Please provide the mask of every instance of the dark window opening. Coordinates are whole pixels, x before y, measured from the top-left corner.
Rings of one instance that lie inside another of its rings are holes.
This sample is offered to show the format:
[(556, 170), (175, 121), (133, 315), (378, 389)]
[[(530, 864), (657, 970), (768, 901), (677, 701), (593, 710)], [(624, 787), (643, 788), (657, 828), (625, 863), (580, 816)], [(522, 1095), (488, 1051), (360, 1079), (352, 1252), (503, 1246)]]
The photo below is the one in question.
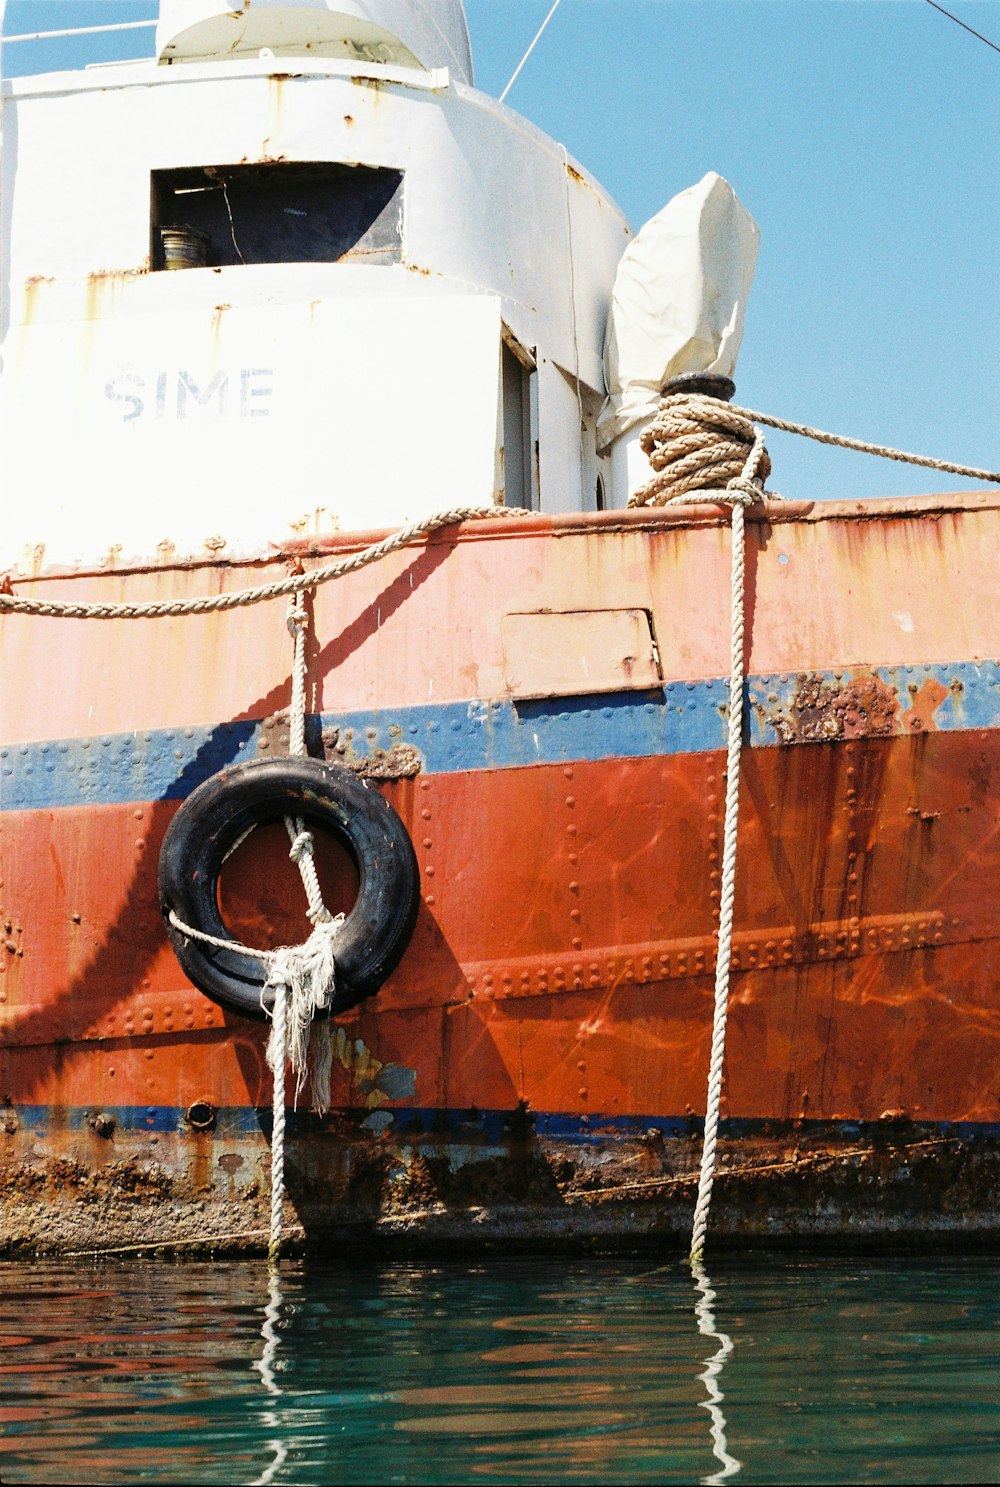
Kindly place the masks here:
[(152, 263), (157, 271), (176, 264), (169, 237), (165, 256), (164, 231), (176, 227), (193, 229), (187, 240), (195, 245), (183, 265), (223, 266), (254, 263), (355, 261), (380, 264), (401, 262), (403, 238), (403, 174), (398, 170), (317, 162), (196, 167), (152, 172), (151, 183)]
[(522, 358), (527, 356), (520, 347), (518, 355), (512, 347), (517, 343), (505, 332), (501, 350), (502, 444), (504, 503), (508, 506), (531, 510), (537, 506), (537, 495), (533, 487), (530, 448), (533, 424), (532, 405), (532, 381), (535, 374)]

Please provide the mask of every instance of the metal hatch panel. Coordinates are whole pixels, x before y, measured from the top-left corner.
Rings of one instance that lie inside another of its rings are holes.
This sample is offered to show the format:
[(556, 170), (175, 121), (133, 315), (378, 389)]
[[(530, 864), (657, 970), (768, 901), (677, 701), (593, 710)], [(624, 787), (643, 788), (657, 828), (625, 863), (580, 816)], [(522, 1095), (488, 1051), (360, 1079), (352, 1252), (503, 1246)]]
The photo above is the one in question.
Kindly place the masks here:
[(662, 679), (649, 613), (641, 608), (561, 611), (512, 612), (502, 616), (501, 628), (507, 695), (517, 700), (653, 689), (660, 687)]

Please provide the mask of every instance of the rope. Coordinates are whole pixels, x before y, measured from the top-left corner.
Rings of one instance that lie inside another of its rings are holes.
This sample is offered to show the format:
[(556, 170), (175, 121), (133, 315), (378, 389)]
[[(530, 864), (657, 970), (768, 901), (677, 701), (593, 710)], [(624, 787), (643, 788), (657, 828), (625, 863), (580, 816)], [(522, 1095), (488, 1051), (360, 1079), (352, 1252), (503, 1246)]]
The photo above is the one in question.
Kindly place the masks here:
[(763, 498), (764, 481), (772, 466), (761, 436), (744, 413), (719, 400), (704, 396), (677, 394), (662, 400), (659, 416), (640, 442), (655, 472), (652, 480), (632, 497), (630, 504), (731, 504), (731, 636), (726, 788), (713, 1022), (704, 1137), (697, 1196), (693, 1218), (690, 1260), (697, 1273), (703, 1257), (715, 1170), (732, 952), (732, 929), (736, 871), (744, 677), (743, 657), (744, 637), (745, 508)]
[[(284, 817), (291, 845), (289, 855), (300, 871), (313, 930), (304, 944), (263, 951), (185, 925), (172, 909), (167, 916), (171, 925), (186, 936), (257, 959), (269, 968), (261, 990), (262, 1009), (267, 991), (274, 991), (266, 1061), (273, 1073), (271, 1189), (269, 1263), (276, 1266), (280, 1249), (284, 1192), (285, 1066), (289, 1063), (296, 1076), (296, 1103), (307, 1076), (311, 1033), (315, 1052), (312, 1093), (314, 1107), (321, 1116), (329, 1107), (333, 1050), (328, 1019), (315, 1022), (317, 1013), (330, 1008), (336, 985), (335, 941), (344, 922), (344, 914), (332, 915), (324, 904), (313, 857), (313, 838), (301, 817)], [(305, 647), (309, 614), (297, 593), (289, 599), (287, 625), (293, 640), (292, 684), (289, 752), (292, 757), (305, 757), (306, 660)]]
[(286, 1009), (287, 987), (280, 982), (275, 986), (271, 1030), (266, 1053), (267, 1062), (273, 1073), (271, 1165), (271, 1200), (268, 1257), (269, 1267), (276, 1267), (279, 1258), (282, 1226), (284, 1191), (285, 1083), (286, 1045)]
[(441, 528), (469, 520), (524, 515), (519, 510), (499, 506), (460, 506), (430, 515), (404, 527), (357, 553), (324, 565), (307, 573), (297, 574), (257, 587), (187, 600), (167, 600), (136, 603), (77, 603), (25, 598), (0, 590), (0, 611), (68, 619), (105, 619), (177, 617), (231, 610), (282, 597), (292, 596), (365, 567)]
[(738, 407), (732, 407), (732, 411), (756, 423), (761, 423), (779, 430), (807, 437), (819, 442), (897, 461), (1000, 485), (1000, 473), (902, 451), (890, 446), (884, 446), (829, 433), (809, 426)]
[[(675, 394), (662, 399), (656, 419), (642, 435), (639, 443), (655, 473), (652, 479), (629, 499), (629, 507), (673, 504), (689, 493), (696, 493), (693, 504), (728, 502), (727, 491), (744, 491), (751, 500), (759, 500), (772, 463), (749, 418), (719, 399), (693, 394)], [(747, 469), (752, 468), (758, 483), (748, 482)], [(750, 465), (759, 443), (759, 453)]]
[(725, 811), (713, 1022), (704, 1137), (697, 1198), (693, 1218), (690, 1260), (697, 1274), (704, 1253), (716, 1161), (730, 978), (742, 739), (744, 614), (745, 507), (760, 498), (772, 465), (755, 422), (830, 444), (989, 482), (1000, 483), (998, 473), (918, 455), (833, 434), (729, 404), (706, 395), (675, 393), (662, 399), (656, 418), (639, 440), (654, 472), (652, 478), (630, 498), (629, 506), (724, 503), (732, 505), (731, 608), (731, 643)]

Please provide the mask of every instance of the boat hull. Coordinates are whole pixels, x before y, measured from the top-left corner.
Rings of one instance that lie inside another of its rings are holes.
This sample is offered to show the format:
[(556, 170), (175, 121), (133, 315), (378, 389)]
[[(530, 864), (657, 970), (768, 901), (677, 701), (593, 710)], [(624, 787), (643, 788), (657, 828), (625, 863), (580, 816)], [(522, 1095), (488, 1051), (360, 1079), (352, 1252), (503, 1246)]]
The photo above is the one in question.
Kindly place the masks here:
[[(422, 882), (417, 929), (401, 964), (379, 994), (337, 1020), (331, 1114), (317, 1118), (304, 1091), (289, 1121), (286, 1223), (297, 1243), (526, 1244), (685, 1235), (693, 1208), (710, 1043), (723, 798), (728, 622), (728, 532), (722, 519), (679, 512), (475, 523), (320, 589), (312, 609), (310, 750), (358, 773), (395, 805), (414, 843)], [(997, 947), (993, 908), (1000, 885), (997, 627), (988, 596), (998, 511), (989, 497), (873, 508), (771, 509), (749, 525), (747, 695), (732, 988), (713, 1233), (722, 1236), (996, 1235), (998, 1224)], [(219, 1008), (184, 981), (165, 936), (155, 880), (160, 841), (182, 798), (228, 762), (282, 753), (287, 735), (289, 642), (276, 604), (175, 620), (91, 622), (4, 617), (4, 648), (26, 684), (5, 702), (0, 855), (4, 925), (0, 1067), (5, 1103), (0, 1165), (7, 1248), (110, 1248), (161, 1242), (259, 1248), (267, 1233), (271, 1086), (263, 1055), (266, 1025)], [(221, 904), (234, 933), (262, 946), (304, 938), (301, 891), (277, 826), (257, 832), (226, 865)], [(214, 564), (117, 574), (51, 575), (18, 590), (58, 597), (172, 597), (256, 584), (282, 567)], [(657, 675), (630, 674), (615, 650), (624, 614), (648, 616)], [(351, 906), (352, 865), (327, 842), (318, 861), (331, 908)], [(579, 641), (603, 690), (579, 689)]]

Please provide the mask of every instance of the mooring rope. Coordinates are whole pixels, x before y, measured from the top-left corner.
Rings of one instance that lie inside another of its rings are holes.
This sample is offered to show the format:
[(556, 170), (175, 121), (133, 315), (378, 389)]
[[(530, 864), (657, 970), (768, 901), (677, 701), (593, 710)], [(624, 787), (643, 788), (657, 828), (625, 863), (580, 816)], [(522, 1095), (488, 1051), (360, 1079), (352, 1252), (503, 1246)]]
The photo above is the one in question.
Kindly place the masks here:
[(475, 519), (501, 518), (525, 514), (520, 509), (493, 505), (471, 505), (450, 508), (409, 524), (359, 552), (308, 571), (256, 587), (189, 599), (110, 603), (79, 603), (25, 598), (0, 589), (0, 612), (23, 613), (38, 617), (72, 619), (148, 619), (206, 614), (245, 607), (280, 597), (289, 597), (361, 569), (444, 527)]
[(732, 405), (704, 394), (675, 393), (662, 398), (657, 416), (639, 440), (655, 474), (629, 501), (629, 506), (717, 503), (731, 504), (730, 672), (725, 804), (713, 1021), (703, 1145), (689, 1257), (697, 1273), (704, 1251), (716, 1164), (732, 952), (732, 928), (735, 891), (744, 680), (745, 507), (763, 498), (763, 484), (772, 466), (756, 423), (894, 460), (999, 483), (1000, 474), (843, 437)]
[(730, 666), (726, 788), (712, 1037), (703, 1148), (691, 1240), (691, 1264), (700, 1264), (704, 1248), (714, 1178), (728, 1008), (736, 869), (744, 678), (745, 507), (762, 500), (770, 462), (761, 434), (747, 418), (718, 399), (682, 393), (664, 399), (659, 417), (640, 441), (655, 471), (653, 479), (634, 496), (629, 504), (726, 504), (731, 505)]
[[(736, 406), (703, 394), (674, 393), (662, 399), (656, 416), (639, 440), (655, 473), (653, 478), (630, 498), (629, 506), (666, 505), (687, 492), (700, 490), (709, 484), (721, 487), (740, 475), (755, 424), (763, 424), (822, 443), (1000, 485), (1000, 473), (920, 455), (839, 435)], [(759, 473), (764, 480), (770, 471), (770, 460), (766, 453)]]
[[(287, 1063), (296, 1075), (296, 1102), (307, 1077), (310, 1043), (313, 1053), (312, 1105), (321, 1116), (329, 1107), (333, 1048), (328, 1019), (314, 1020), (332, 1003), (336, 982), (335, 942), (346, 916), (333, 916), (324, 904), (313, 857), (313, 838), (301, 817), (283, 818), (291, 844), (289, 855), (300, 871), (313, 929), (305, 943), (264, 952), (186, 925), (172, 909), (167, 915), (171, 925), (186, 936), (259, 959), (268, 969), (261, 991), (261, 1008), (266, 1011), (266, 992), (273, 991), (266, 1061), (273, 1074), (269, 1264), (276, 1265), (280, 1252), (284, 1195), (285, 1075)], [(289, 713), (290, 734), (289, 753), (293, 758), (306, 756), (305, 727), (308, 611), (297, 593), (289, 598), (287, 625), (293, 640), (292, 689)]]
[(284, 1195), (285, 1093), (286, 1002), (288, 993), (285, 984), (279, 983), (275, 988), (273, 1001), (271, 1030), (267, 1048), (267, 1061), (273, 1072), (271, 1162), (270, 1218), (268, 1256), (269, 1266), (274, 1267), (279, 1260), (282, 1229)]

